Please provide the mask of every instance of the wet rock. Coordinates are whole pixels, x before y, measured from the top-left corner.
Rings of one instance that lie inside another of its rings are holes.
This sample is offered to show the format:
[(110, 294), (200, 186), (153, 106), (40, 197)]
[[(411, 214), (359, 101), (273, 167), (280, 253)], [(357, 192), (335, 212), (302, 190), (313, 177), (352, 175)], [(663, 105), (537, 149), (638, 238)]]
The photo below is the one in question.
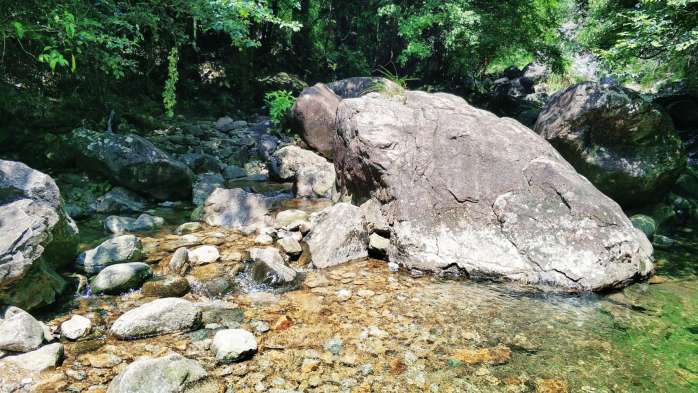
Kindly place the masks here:
[(31, 315), (22, 309), (12, 306), (0, 309), (0, 351), (23, 352), (27, 352), (35, 350), (41, 345), (44, 340), (44, 326)]
[(388, 250), (390, 245), (390, 240), (379, 235), (374, 233), (369, 236), (369, 251), (377, 255), (382, 256), (387, 255)]
[(205, 325), (216, 324), (229, 328), (238, 328), (245, 319), (244, 309), (233, 307), (225, 303), (213, 302), (212, 303), (199, 305), (199, 306), (202, 311), (202, 321)]
[(104, 226), (107, 231), (114, 234), (121, 234), (129, 232), (147, 232), (152, 231), (162, 226), (165, 222), (163, 218), (149, 215), (150, 214), (143, 214), (136, 218), (114, 216), (110, 216), (105, 219)]
[(165, 277), (161, 277), (144, 283), (142, 289), (143, 296), (164, 298), (173, 297), (182, 297), (190, 291), (190, 286), (188, 280), (182, 277), (174, 276), (167, 276)]
[(634, 227), (640, 230), (650, 239), (652, 239), (657, 230), (657, 226), (653, 218), (642, 214), (638, 214), (630, 217), (630, 219)]
[(111, 214), (136, 213), (143, 212), (146, 208), (146, 201), (138, 195), (121, 187), (116, 187), (111, 190), (99, 198), (90, 205), (90, 209), (96, 213)]
[(91, 367), (103, 369), (112, 368), (122, 363), (124, 359), (112, 353), (106, 352), (107, 353), (87, 354), (79, 356), (79, 361), (84, 364), (89, 364)]
[(120, 263), (135, 261), (141, 258), (142, 254), (142, 245), (140, 240), (134, 235), (121, 235), (105, 241), (95, 248), (81, 253), (76, 260), (76, 265), (78, 269), (89, 274), (96, 274), (108, 266)]
[(224, 188), (225, 179), (219, 173), (204, 173), (196, 176), (193, 186), (192, 197), (192, 201), (195, 206), (202, 205), (213, 192), (217, 188)]
[(338, 355), (342, 350), (343, 346), (343, 344), (342, 340), (335, 338), (329, 340), (325, 343), (324, 347), (326, 350), (334, 355)]
[(191, 195), (192, 183), (192, 172), (187, 166), (180, 162), (174, 160), (147, 140), (137, 135), (130, 134), (102, 133), (80, 128), (72, 132), (68, 144), (71, 148), (76, 158), (76, 163), (83, 169), (103, 175), (118, 184), (142, 194), (147, 195), (158, 200), (181, 200), (186, 199)]
[(297, 197), (306, 198), (332, 198), (335, 193), (335, 184), (336, 176), (334, 166), (324, 158), (311, 151), (302, 149), (296, 146), (285, 146), (275, 152), (271, 158), (270, 169), (273, 175), (280, 180), (294, 181), (294, 190)]
[(90, 319), (84, 317), (79, 315), (73, 315), (70, 319), (66, 321), (61, 324), (61, 335), (66, 338), (70, 340), (76, 340), (83, 337), (88, 334), (91, 329), (92, 325)]
[(254, 354), (257, 350), (257, 342), (255, 336), (251, 333), (242, 329), (230, 329), (218, 331), (214, 337), (212, 345), (212, 349), (218, 362), (223, 363), (231, 363), (242, 360)]
[(510, 348), (501, 345), (493, 348), (469, 349), (463, 349), (458, 351), (454, 354), (453, 358), (469, 365), (487, 364), (494, 365), (502, 364), (506, 363), (510, 360), (512, 352)]
[(221, 171), (223, 165), (218, 158), (208, 154), (196, 153), (189, 153), (179, 156), (179, 159), (196, 174), (207, 173), (217, 173)]
[(308, 246), (313, 266), (317, 268), (326, 268), (354, 260), (368, 257), (368, 234), (365, 228), (365, 223), (358, 207), (345, 203), (340, 203), (323, 210), (312, 219), (312, 229), (304, 240)]
[(400, 99), (371, 94), (352, 100), (343, 100), (338, 111), (338, 142), (335, 146), (335, 162), (342, 192), (358, 200), (375, 198), (385, 205), (380, 209), (391, 226), (389, 260), (413, 270), (437, 272), (454, 268), (473, 277), (497, 277), (553, 286), (570, 291), (597, 290), (625, 285), (640, 277), (648, 276), (653, 270), (652, 248), (644, 234), (634, 228), (618, 205), (598, 190), (537, 135), (517, 122), (474, 108), (457, 96), (409, 91)]
[(291, 224), (295, 222), (307, 221), (309, 218), (308, 214), (304, 211), (295, 209), (286, 210), (279, 212), (276, 216), (275, 221), (277, 228), (285, 228)]
[(252, 269), (252, 276), (255, 281), (276, 287), (294, 284), (299, 278), (298, 273), (292, 268), (285, 265), (283, 258), (277, 249), (272, 247), (266, 247), (264, 248), (254, 248), (250, 249), (250, 257), (254, 262)]
[(9, 304), (28, 309), (53, 303), (66, 286), (64, 279), (55, 272), (69, 263), (77, 251), (78, 231), (73, 221), (65, 212), (59, 190), (52, 178), (19, 162), (0, 160), (0, 304)]
[(686, 166), (686, 155), (680, 138), (674, 129), (671, 119), (660, 107), (644, 99), (637, 93), (619, 86), (590, 83), (581, 83), (553, 96), (541, 114), (535, 126), (535, 131), (544, 137), (583, 175), (602, 191), (625, 207), (639, 206), (659, 200), (674, 183)]
[(300, 243), (295, 239), (291, 237), (285, 237), (277, 240), (277, 245), (287, 254), (291, 256), (299, 256), (303, 251)]
[(203, 210), (203, 219), (209, 226), (221, 226), (230, 229), (242, 229), (246, 227), (265, 225), (269, 219), (268, 215), (269, 211), (267, 202), (262, 195), (256, 194), (248, 193), (241, 189), (219, 189), (214, 191), (205, 202)]
[(205, 245), (196, 248), (188, 252), (188, 258), (190, 262), (195, 265), (202, 265), (215, 262), (220, 258), (220, 254), (217, 247), (210, 245)]
[(569, 388), (567, 382), (557, 379), (537, 379), (535, 382), (535, 393), (569, 393)]
[(34, 351), (18, 355), (4, 357), (0, 361), (11, 363), (23, 369), (30, 371), (39, 372), (58, 366), (63, 357), (64, 349), (62, 344), (58, 343), (52, 343), (44, 346)]
[(134, 262), (130, 263), (122, 263), (109, 266), (100, 271), (91, 281), (91, 285), (93, 293), (98, 294), (106, 293), (107, 294), (118, 294), (133, 289), (140, 288), (144, 281), (152, 276), (151, 268), (147, 264), (139, 262)]
[(181, 247), (176, 250), (172, 256), (168, 265), (167, 271), (170, 273), (175, 274), (182, 276), (186, 275), (187, 271), (189, 268), (189, 260), (188, 251), (185, 247)]
[(187, 331), (191, 330), (199, 325), (201, 318), (201, 313), (199, 309), (191, 303), (185, 300), (177, 298), (166, 298), (156, 300), (129, 311), (122, 315), (115, 321), (110, 329), (111, 333), (120, 339), (134, 339), (151, 336), (171, 333), (179, 331)]
[(183, 357), (177, 353), (163, 357), (154, 359), (143, 359), (133, 362), (122, 372), (113, 379), (109, 386), (107, 393), (181, 393), (190, 385), (207, 377), (207, 372), (198, 362)]
[(191, 233), (199, 231), (203, 228), (202, 227), (201, 223), (197, 222), (189, 222), (179, 225), (175, 230), (175, 234), (180, 235), (188, 234)]

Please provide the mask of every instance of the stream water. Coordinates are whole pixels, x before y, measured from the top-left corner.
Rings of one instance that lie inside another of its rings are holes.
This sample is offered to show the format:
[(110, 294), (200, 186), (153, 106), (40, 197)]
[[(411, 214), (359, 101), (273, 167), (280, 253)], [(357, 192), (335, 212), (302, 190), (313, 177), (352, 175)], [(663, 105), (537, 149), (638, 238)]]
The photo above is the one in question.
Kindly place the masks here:
[[(169, 335), (134, 341), (117, 341), (105, 334), (110, 324), (124, 312), (151, 300), (138, 291), (117, 297), (76, 297), (42, 318), (54, 327), (74, 313), (91, 316), (95, 328), (93, 334), (84, 341), (65, 342), (66, 360), (56, 372), (66, 375), (48, 386), (55, 391), (103, 391), (113, 376), (139, 356), (162, 356), (171, 350), (201, 361), (211, 376), (191, 392), (303, 391), (392, 392), (698, 392), (698, 235), (688, 228), (670, 236), (678, 242), (668, 250), (656, 250), (659, 274), (648, 283), (635, 284), (619, 292), (607, 294), (565, 295), (546, 293), (512, 284), (445, 281), (432, 276), (412, 277), (406, 272), (390, 273), (384, 261), (370, 260), (348, 264), (325, 271), (309, 271), (303, 288), (281, 294), (264, 293), (245, 285), (215, 300), (229, 306), (231, 323), (256, 332), (260, 350), (251, 360), (232, 366), (217, 366), (207, 346), (215, 329), (202, 329), (191, 333)], [(189, 211), (162, 209), (152, 212), (165, 217), (169, 225), (156, 233), (148, 234), (145, 243), (172, 238), (173, 227), (188, 220)], [(223, 251), (247, 249), (250, 239), (206, 227), (202, 238), (219, 238), (215, 243)], [(84, 248), (91, 247), (105, 237), (99, 218), (80, 224)], [(196, 290), (185, 297), (193, 302), (210, 302), (205, 293)], [(154, 263), (169, 258), (169, 253), (158, 249), (148, 260)], [(322, 205), (305, 205), (296, 201), (284, 205), (315, 210)], [(233, 269), (226, 264), (220, 271)]]

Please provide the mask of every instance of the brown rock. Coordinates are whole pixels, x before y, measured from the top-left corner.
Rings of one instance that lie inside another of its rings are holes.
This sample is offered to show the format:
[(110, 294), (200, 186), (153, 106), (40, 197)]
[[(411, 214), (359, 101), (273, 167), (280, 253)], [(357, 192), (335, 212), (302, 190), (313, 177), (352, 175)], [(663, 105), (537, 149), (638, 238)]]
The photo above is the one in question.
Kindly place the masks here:
[(461, 361), (466, 364), (471, 365), (485, 364), (496, 365), (507, 363), (510, 360), (512, 352), (510, 348), (501, 345), (499, 346), (490, 348), (472, 349), (461, 349), (454, 354), (453, 358)]

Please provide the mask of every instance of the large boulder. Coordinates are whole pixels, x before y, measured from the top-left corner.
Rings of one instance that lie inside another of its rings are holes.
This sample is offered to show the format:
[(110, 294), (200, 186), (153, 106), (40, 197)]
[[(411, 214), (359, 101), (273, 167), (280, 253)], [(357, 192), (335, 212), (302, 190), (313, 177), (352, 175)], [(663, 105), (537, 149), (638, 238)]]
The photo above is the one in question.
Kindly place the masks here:
[(314, 86), (305, 89), (297, 99), (292, 109), (292, 114), (295, 126), (308, 146), (326, 157), (331, 159), (333, 155), (333, 147), (336, 111), (341, 99), (331, 90), (324, 84), (319, 83)]
[(149, 358), (141, 359), (134, 362), (112, 380), (107, 391), (109, 393), (179, 393), (184, 391), (194, 383), (207, 377), (207, 372), (198, 362), (183, 357), (177, 354), (173, 354), (155, 359)]
[(15, 305), (25, 309), (30, 309), (55, 302), (56, 296), (64, 290), (66, 283), (56, 270), (62, 268), (72, 260), (77, 252), (78, 230), (71, 218), (65, 212), (59, 190), (52, 178), (21, 163), (9, 161), (0, 160), (0, 304)]
[(175, 160), (144, 138), (133, 134), (124, 135), (111, 133), (101, 133), (82, 128), (73, 131), (70, 137), (69, 144), (74, 151), (78, 166), (88, 171), (95, 172), (108, 178), (112, 181), (134, 191), (158, 200), (184, 200), (190, 198), (192, 187), (192, 171), (184, 164)]
[(335, 148), (335, 162), (342, 191), (358, 201), (374, 198), (383, 204), (382, 212), (391, 228), (389, 259), (408, 268), (443, 273), (457, 273), (478, 277), (498, 277), (530, 283), (551, 285), (571, 291), (598, 290), (620, 286), (653, 273), (652, 247), (644, 234), (634, 228), (619, 206), (599, 191), (558, 154), (553, 147), (520, 123), (470, 106), (461, 98), (447, 94), (433, 94), (409, 91), (403, 97), (395, 98), (371, 94), (358, 99), (344, 100), (338, 110), (338, 138)]
[(218, 188), (210, 195), (204, 204), (203, 211), (203, 221), (210, 226), (219, 226), (231, 229), (243, 229), (248, 227), (263, 226), (271, 221), (269, 214), (269, 204), (263, 195), (245, 192), (243, 189), (226, 189)]
[(534, 130), (546, 139), (581, 173), (602, 191), (625, 207), (635, 207), (659, 200), (671, 187), (686, 165), (686, 157), (680, 137), (675, 131), (670, 118), (661, 108), (642, 98), (639, 94), (619, 86), (587, 82), (576, 85), (553, 96), (540, 115)]
[(297, 146), (289, 145), (278, 150), (271, 156), (270, 166), (271, 172), (274, 177), (281, 180), (290, 181), (294, 181), (294, 190), (297, 197), (304, 198), (332, 198), (335, 193), (335, 188), (336, 174), (333, 164), (329, 162), (324, 158), (312, 151), (303, 149)]
[(303, 90), (297, 99), (292, 109), (293, 124), (296, 129), (308, 146), (328, 159), (333, 159), (333, 146), (336, 129), (335, 125), (336, 111), (342, 99), (359, 97), (370, 92), (380, 91), (390, 94), (396, 94), (401, 91), (400, 87), (393, 82), (384, 78), (362, 77), (354, 77), (326, 84), (319, 83)]
[(317, 268), (326, 268), (347, 262), (368, 257), (368, 233), (366, 223), (360, 208), (347, 203), (339, 203), (323, 210), (312, 218), (312, 229), (304, 239), (310, 253), (312, 265)]

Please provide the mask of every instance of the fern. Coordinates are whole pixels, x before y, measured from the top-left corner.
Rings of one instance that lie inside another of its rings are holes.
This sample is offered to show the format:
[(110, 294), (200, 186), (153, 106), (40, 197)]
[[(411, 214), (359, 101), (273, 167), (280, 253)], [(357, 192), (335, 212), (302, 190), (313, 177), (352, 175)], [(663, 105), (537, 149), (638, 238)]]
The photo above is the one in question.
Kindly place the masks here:
[(273, 124), (279, 126), (289, 113), (295, 102), (295, 98), (290, 91), (282, 90), (278, 90), (276, 91), (268, 92), (265, 96), (265, 102), (268, 107), (270, 117)]

